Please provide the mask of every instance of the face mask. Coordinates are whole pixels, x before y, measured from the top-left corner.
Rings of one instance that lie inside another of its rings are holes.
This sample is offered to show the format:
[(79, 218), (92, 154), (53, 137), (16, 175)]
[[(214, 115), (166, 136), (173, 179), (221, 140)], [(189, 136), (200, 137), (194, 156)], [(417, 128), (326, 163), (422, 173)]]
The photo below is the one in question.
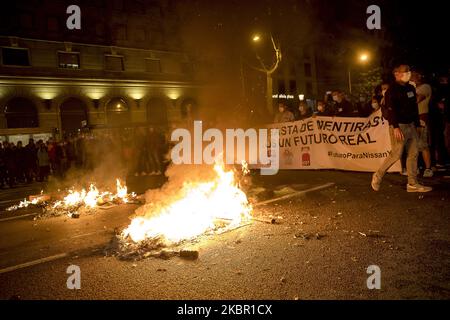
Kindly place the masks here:
[(411, 72), (404, 72), (402, 75), (401, 80), (406, 83), (410, 81), (411, 77)]
[(378, 109), (379, 106), (378, 103), (372, 103), (372, 108), (374, 109)]

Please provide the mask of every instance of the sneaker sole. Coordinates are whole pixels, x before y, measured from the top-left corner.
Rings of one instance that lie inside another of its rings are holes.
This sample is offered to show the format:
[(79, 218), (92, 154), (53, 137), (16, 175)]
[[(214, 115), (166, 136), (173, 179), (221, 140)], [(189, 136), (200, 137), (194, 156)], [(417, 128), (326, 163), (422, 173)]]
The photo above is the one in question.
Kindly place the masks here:
[(432, 190), (423, 191), (419, 190), (407, 190), (407, 192), (412, 193), (426, 193), (432, 191)]

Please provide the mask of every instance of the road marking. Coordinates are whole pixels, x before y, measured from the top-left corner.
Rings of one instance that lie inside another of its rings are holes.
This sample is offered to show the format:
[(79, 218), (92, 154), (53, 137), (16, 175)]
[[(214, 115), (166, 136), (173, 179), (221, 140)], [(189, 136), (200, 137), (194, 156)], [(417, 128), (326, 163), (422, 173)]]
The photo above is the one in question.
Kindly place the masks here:
[(92, 235), (99, 234), (107, 232), (107, 230), (99, 230), (101, 231), (96, 231), (88, 233), (82, 234), (80, 234), (73, 236), (69, 238), (60, 239), (59, 241), (62, 242), (62, 241), (66, 241), (78, 238)]
[(9, 203), (23, 201), (25, 198), (26, 200), (26, 197), (22, 197), (24, 198), (20, 198), (11, 200), (4, 200), (0, 201), (0, 204), (4, 204)]
[(309, 192), (321, 190), (335, 185), (335, 183), (330, 182), (319, 186), (296, 192), (276, 198), (256, 203), (254, 206), (255, 207), (283, 200), (298, 196)]
[(0, 274), (6, 273), (20, 269), (40, 264), (52, 261), (66, 257), (70, 256), (69, 255), (68, 253), (61, 253), (63, 254), (59, 254), (39, 259), (31, 261), (17, 265), (8, 267), (3, 269), (0, 269)]
[(40, 213), (29, 213), (31, 214), (27, 214), (16, 216), (5, 218), (0, 219), (0, 222), (3, 222), (13, 220), (19, 219), (30, 216), (35, 216), (39, 214)]

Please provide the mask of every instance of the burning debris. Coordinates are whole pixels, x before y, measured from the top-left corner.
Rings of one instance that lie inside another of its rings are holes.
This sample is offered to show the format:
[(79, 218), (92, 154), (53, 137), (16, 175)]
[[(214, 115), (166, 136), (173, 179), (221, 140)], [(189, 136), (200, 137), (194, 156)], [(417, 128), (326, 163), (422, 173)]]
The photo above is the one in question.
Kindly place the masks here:
[(41, 217), (67, 215), (73, 218), (77, 218), (80, 216), (80, 212), (92, 211), (105, 205), (118, 204), (124, 204), (135, 201), (137, 197), (135, 193), (129, 194), (126, 186), (118, 179), (116, 179), (116, 192), (114, 193), (107, 191), (100, 192), (94, 184), (91, 184), (88, 190), (85, 189), (77, 190), (70, 189), (64, 197), (59, 196), (60, 199), (52, 201), (52, 198), (58, 198), (57, 194), (52, 196), (45, 194), (41, 190), (41, 194), (37, 196), (30, 196), (28, 201), (26, 198), (17, 205), (13, 205), (5, 210), (10, 211), (14, 211), (22, 208), (26, 208), (31, 206), (41, 208), (42, 212)]
[[(213, 235), (242, 226), (251, 220), (252, 206), (249, 202), (246, 195), (240, 188), (236, 176), (236, 172), (232, 170), (227, 171), (222, 164), (217, 164), (212, 168), (201, 167), (197, 174), (182, 168), (183, 175), (169, 171), (169, 182), (160, 190), (154, 190), (147, 192), (147, 203), (136, 210), (136, 215), (128, 226), (117, 236), (118, 256), (123, 258), (156, 256), (163, 257), (171, 254), (196, 259), (199, 251), (193, 252), (180, 248), (188, 241), (194, 241), (204, 235)], [(206, 177), (205, 171), (210, 172)], [(164, 249), (170, 247), (174, 250)], [(180, 180), (180, 176), (186, 179)]]

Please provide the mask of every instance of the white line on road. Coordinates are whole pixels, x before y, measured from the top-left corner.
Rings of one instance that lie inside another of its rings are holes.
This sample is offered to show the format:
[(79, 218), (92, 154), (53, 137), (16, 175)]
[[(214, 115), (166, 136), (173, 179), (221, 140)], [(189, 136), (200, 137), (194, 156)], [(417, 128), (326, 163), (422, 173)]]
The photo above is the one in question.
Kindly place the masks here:
[[(14, 266), (8, 267), (0, 270), (0, 274), (1, 274), (32, 266), (59, 259), (69, 256), (69, 253), (63, 253), (43, 258), (21, 264)], [(309, 192), (321, 190), (336, 185), (333, 183), (326, 183), (326, 184), (314, 187), (309, 189), (303, 190), (286, 195), (277, 198), (264, 201), (255, 204), (255, 206), (265, 205), (274, 202), (287, 199), (304, 194)], [(71, 239), (90, 235), (101, 232), (103, 231), (97, 232), (99, 231), (95, 232), (78, 235), (71, 237)], [(20, 218), (18, 217), (12, 217), (15, 218)], [(10, 219), (9, 217), (5, 219)]]
[(80, 234), (73, 236), (69, 238), (60, 239), (59, 241), (62, 242), (62, 241), (66, 241), (78, 238), (92, 235), (99, 234), (107, 232), (107, 230), (99, 230), (101, 231), (89, 232), (91, 233)]
[(0, 219), (0, 222), (3, 222), (13, 220), (19, 219), (30, 216), (35, 216), (39, 214), (40, 213), (29, 213), (31, 214), (27, 214), (16, 216), (5, 218)]
[[(69, 256), (69, 255), (75, 253), (73, 252), (71, 253), (64, 253), (51, 256), (39, 259), (13, 266), (2, 269), (0, 269), (0, 274), (9, 272), (35, 265), (55, 260), (63, 258)], [(107, 230), (99, 230), (101, 231), (97, 231), (88, 233), (80, 234), (70, 237), (71, 238), (62, 239), (59, 241), (64, 241), (71, 240), (77, 238), (108, 232)]]
[(326, 183), (326, 184), (300, 191), (285, 195), (277, 198), (271, 199), (265, 201), (259, 202), (254, 205), (256, 207), (261, 205), (265, 205), (274, 202), (287, 199), (301, 195), (309, 192), (321, 190), (335, 185), (335, 183), (329, 182), (331, 183)]
[(63, 254), (59, 254), (39, 259), (20, 264), (2, 269), (0, 269), (0, 274), (1, 274), (13, 271), (31, 266), (48, 262), (63, 258), (69, 256), (69, 254), (67, 253), (61, 253)]
[(0, 201), (0, 204), (4, 204), (9, 203), (22, 201), (23, 200), (27, 198), (25, 197), (20, 198), (11, 200), (4, 200)]

